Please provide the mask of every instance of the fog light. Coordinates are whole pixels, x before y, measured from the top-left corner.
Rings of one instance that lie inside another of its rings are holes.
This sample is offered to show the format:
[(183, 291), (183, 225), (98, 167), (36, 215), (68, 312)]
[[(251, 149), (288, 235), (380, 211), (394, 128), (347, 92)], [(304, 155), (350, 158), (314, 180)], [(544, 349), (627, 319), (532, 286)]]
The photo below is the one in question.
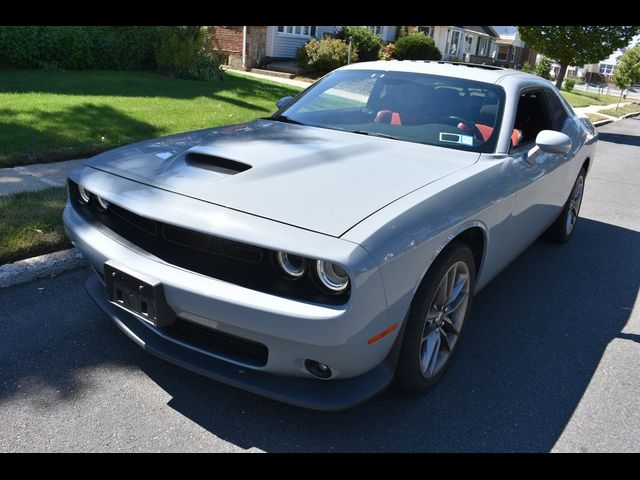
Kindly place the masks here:
[(310, 373), (320, 378), (330, 378), (332, 374), (331, 369), (325, 364), (318, 362), (314, 360), (307, 359), (305, 362), (305, 366)]

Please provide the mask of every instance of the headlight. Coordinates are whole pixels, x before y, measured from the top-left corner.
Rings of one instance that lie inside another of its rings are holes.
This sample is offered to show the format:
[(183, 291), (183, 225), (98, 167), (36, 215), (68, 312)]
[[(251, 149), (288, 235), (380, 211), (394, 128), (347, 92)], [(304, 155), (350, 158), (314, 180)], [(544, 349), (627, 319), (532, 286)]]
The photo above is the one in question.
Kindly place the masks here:
[(91, 193), (88, 191), (83, 187), (79, 185), (78, 186), (79, 199), (82, 204), (88, 204), (90, 200)]
[(323, 286), (333, 292), (339, 293), (345, 291), (349, 285), (349, 278), (345, 270), (337, 264), (330, 262), (319, 260), (316, 263), (316, 268), (318, 277)]
[(105, 210), (109, 207), (109, 202), (105, 200), (99, 196), (96, 195), (96, 199), (99, 207), (100, 209)]
[(287, 275), (293, 278), (299, 278), (303, 276), (306, 270), (307, 262), (305, 258), (283, 252), (277, 252), (276, 256), (277, 262), (281, 270)]

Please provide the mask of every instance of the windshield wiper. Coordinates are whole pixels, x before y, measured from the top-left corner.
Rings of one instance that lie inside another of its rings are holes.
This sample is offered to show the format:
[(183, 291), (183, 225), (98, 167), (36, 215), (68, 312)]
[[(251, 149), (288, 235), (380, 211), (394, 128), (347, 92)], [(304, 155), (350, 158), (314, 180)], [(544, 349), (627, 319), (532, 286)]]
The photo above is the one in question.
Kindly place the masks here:
[(294, 124), (301, 125), (305, 125), (305, 124), (299, 121), (293, 119), (285, 115), (281, 115), (266, 117), (263, 119), (279, 121), (280, 122)]
[(397, 140), (401, 140), (400, 138), (390, 135), (382, 133), (363, 130), (357, 130), (355, 131), (351, 131), (351, 133), (378, 137), (392, 139)]

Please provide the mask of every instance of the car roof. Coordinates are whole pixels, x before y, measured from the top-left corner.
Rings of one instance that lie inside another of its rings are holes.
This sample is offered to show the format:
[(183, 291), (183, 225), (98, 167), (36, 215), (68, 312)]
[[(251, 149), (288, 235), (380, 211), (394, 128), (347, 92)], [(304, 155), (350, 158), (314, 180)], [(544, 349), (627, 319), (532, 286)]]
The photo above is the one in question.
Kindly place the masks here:
[(430, 74), (479, 81), (487, 83), (497, 83), (506, 76), (518, 75), (523, 81), (532, 80), (540, 80), (537, 76), (520, 71), (487, 65), (454, 62), (411, 60), (392, 60), (388, 61), (361, 62), (343, 66), (338, 70), (372, 70), (393, 71)]

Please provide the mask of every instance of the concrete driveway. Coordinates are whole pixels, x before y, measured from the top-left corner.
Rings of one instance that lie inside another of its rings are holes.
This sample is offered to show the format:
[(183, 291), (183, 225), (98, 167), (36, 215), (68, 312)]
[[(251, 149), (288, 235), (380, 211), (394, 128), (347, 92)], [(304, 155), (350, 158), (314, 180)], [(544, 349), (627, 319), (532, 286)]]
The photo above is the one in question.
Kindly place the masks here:
[(422, 397), (409, 397), (392, 389), (355, 410), (332, 413), (308, 411), (270, 401), (200, 377), (150, 356), (121, 334), (90, 301), (81, 286), (88, 272), (84, 269), (0, 292), (0, 451), (323, 451), (640, 451), (640, 320), (638, 294), (640, 267), (640, 119), (633, 118), (602, 127), (598, 158), (587, 181), (582, 216), (572, 241), (564, 247), (537, 241), (477, 297), (470, 322), (457, 356), (443, 380), (433, 391)]

